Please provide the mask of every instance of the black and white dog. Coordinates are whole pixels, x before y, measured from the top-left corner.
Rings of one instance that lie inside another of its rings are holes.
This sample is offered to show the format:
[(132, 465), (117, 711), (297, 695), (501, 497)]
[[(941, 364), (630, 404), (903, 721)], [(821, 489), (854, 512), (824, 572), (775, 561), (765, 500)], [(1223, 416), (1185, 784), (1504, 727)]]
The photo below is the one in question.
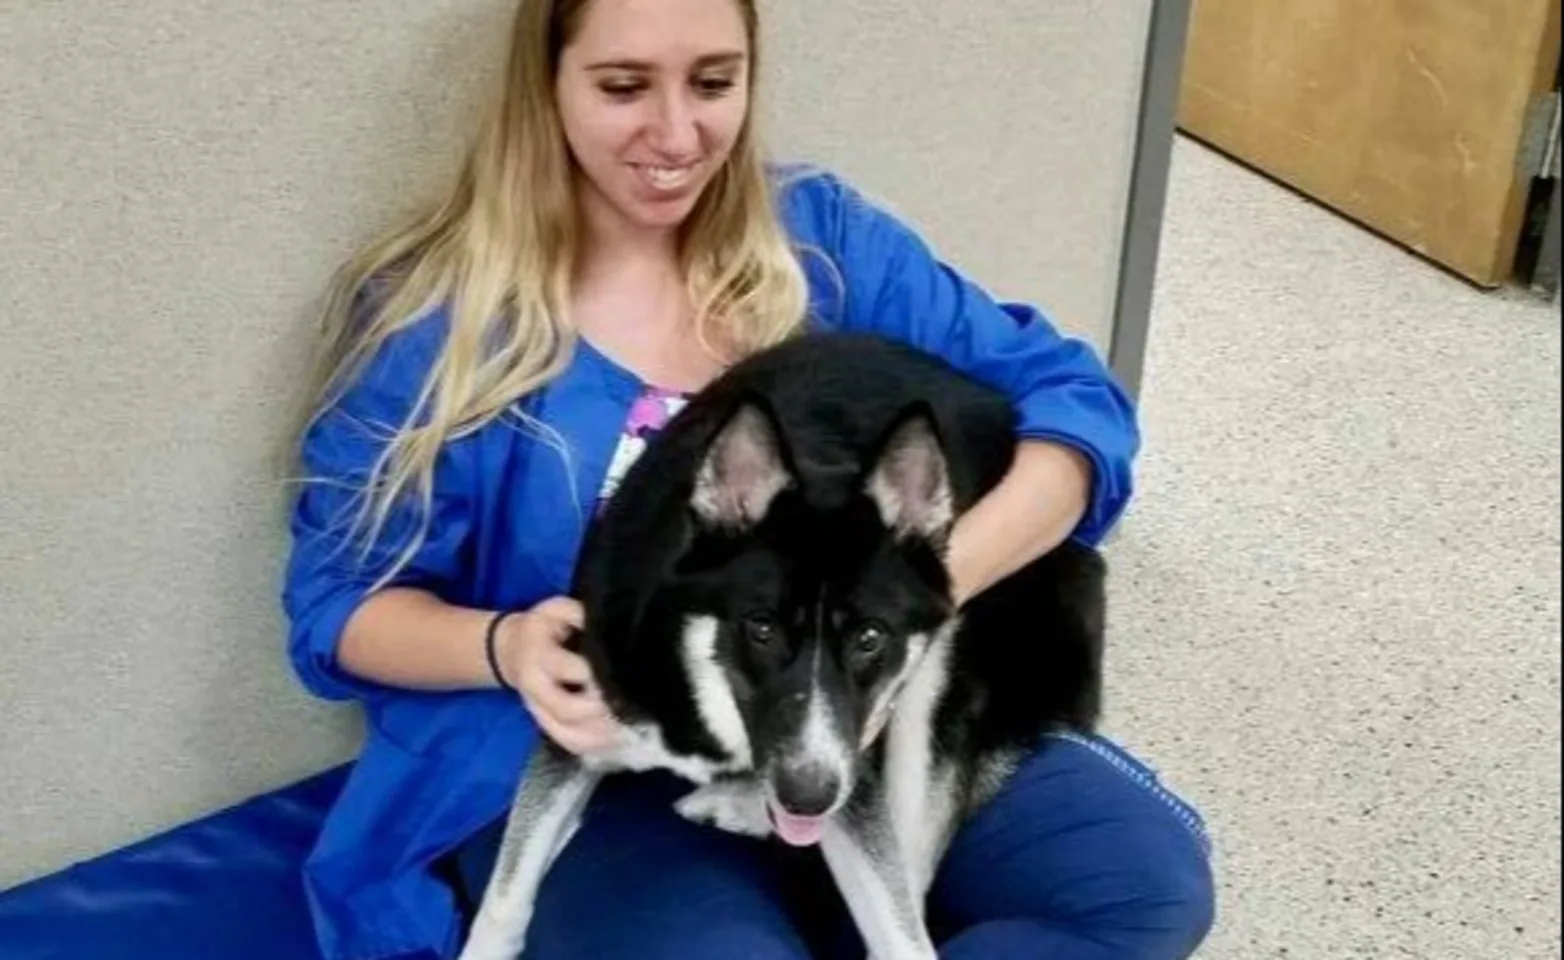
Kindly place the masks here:
[(598, 779), (615, 770), (669, 769), (693, 783), (677, 809), (689, 819), (802, 846), (818, 844), (875, 960), (929, 960), (937, 955), (924, 924), (923, 900), (943, 851), (957, 827), (1053, 729), (1090, 730), (1099, 712), (1105, 567), (1097, 552), (1067, 543), (955, 610), (941, 551), (954, 521), (1006, 473), (1015, 449), (1014, 410), (1006, 399), (923, 352), (879, 338), (830, 334), (802, 337), (741, 362), (690, 401), (633, 465), (584, 546), (575, 588), (587, 614), (578, 643), (629, 738), (614, 755), (583, 762), (545, 741), (524, 773), (494, 872), (462, 957), (466, 960), (513, 960), (521, 952), (539, 882), (575, 828)]

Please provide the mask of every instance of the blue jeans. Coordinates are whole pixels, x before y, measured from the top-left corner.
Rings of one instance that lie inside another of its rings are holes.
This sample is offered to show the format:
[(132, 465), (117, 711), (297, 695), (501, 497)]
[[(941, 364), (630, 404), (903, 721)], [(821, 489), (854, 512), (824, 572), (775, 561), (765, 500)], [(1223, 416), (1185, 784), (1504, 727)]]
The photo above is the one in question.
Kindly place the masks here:
[[(1191, 955), (1207, 935), (1215, 917), (1213, 882), (1205, 826), (1191, 808), (1160, 785), (1149, 769), (1103, 738), (1055, 737), (1033, 754), (999, 794), (960, 830), (942, 863), (928, 898), (929, 925), (944, 960), (1181, 960)], [(862, 943), (816, 849), (798, 850), (687, 823), (670, 806), (689, 786), (660, 774), (607, 778), (593, 797), (579, 831), (543, 882), (524, 960), (844, 960), (863, 957)], [(470, 840), (456, 855), (458, 883), (472, 900), (480, 897), (496, 854), (502, 823), (496, 823)]]

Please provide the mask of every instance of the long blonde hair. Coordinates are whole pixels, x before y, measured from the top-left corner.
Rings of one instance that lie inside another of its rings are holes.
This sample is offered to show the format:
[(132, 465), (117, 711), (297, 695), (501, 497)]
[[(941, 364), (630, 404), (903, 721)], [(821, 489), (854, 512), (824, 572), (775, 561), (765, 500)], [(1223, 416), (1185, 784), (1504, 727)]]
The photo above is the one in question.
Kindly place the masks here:
[[(448, 310), (448, 334), (403, 424), (380, 425), (390, 436), (363, 489), (357, 519), (368, 551), (394, 509), (409, 498), (427, 518), (434, 466), (444, 445), (516, 410), (515, 402), (552, 380), (568, 362), (576, 337), (568, 312), (571, 280), (584, 232), (574, 194), (573, 167), (552, 91), (561, 55), (593, 0), (519, 0), (508, 61), (459, 175), (445, 198), (343, 264), (329, 287), (323, 318), (325, 342), (310, 396), (310, 420), (320, 415), (387, 339), (438, 306)], [(753, 126), (759, 33), (755, 0), (735, 0), (742, 12), (751, 52), (750, 109), (724, 169), (715, 177), (681, 231), (682, 264), (696, 315), (696, 333), (707, 348), (730, 358), (782, 341), (802, 327), (809, 299), (804, 274), (773, 206), (772, 187)], [(416, 552), (423, 536), (420, 524), (382, 584)]]

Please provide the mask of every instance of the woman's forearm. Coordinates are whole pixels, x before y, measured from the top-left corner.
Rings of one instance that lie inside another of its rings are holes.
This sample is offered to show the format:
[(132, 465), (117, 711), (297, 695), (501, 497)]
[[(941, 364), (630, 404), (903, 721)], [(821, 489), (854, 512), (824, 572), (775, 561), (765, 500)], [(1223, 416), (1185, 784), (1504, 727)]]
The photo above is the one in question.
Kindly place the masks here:
[(427, 591), (403, 587), (386, 589), (366, 600), (349, 620), (339, 645), (338, 660), (345, 670), (367, 680), (408, 689), (438, 691), (496, 687), (497, 683), (489, 667), (483, 639), (493, 612), (450, 605)]
[(1077, 450), (1061, 444), (1043, 441), (1025, 441), (1019, 446), (1012, 467), (1003, 480), (955, 523), (948, 546), (947, 563), (957, 604), (964, 604), (987, 588), (1063, 542), (1077, 526), (1088, 508), (1092, 481), (1091, 462)]

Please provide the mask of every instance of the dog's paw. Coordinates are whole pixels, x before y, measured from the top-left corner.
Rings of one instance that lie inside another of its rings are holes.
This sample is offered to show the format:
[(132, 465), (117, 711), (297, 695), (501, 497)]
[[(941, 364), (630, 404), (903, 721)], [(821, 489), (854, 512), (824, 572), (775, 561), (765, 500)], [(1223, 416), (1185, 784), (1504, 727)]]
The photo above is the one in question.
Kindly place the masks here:
[(675, 803), (676, 811), (686, 820), (720, 829), (732, 833), (764, 838), (771, 834), (771, 824), (766, 812), (763, 800), (754, 788), (747, 785), (719, 782), (700, 787)]

